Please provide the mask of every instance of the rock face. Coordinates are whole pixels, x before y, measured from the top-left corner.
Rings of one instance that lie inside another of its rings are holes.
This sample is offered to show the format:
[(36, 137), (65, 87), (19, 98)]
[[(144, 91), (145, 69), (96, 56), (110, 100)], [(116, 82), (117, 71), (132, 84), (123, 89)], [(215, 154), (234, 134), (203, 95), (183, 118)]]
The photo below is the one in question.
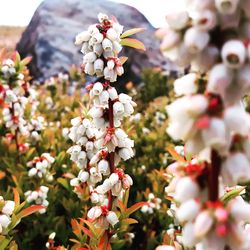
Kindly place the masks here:
[(136, 51), (130, 48), (126, 48), (123, 53), (130, 58), (126, 67), (128, 79), (138, 81), (138, 76), (143, 68), (162, 66), (166, 60), (161, 54), (159, 47), (159, 43), (154, 37), (155, 30), (143, 15), (139, 11), (132, 7), (126, 5), (105, 0), (45, 0), (37, 9), (29, 25), (23, 34), (21, 39), (17, 45), (17, 49), (22, 57), (30, 55), (34, 58), (30, 68), (31, 72), (35, 78), (42, 81), (50, 76), (56, 75), (59, 71), (67, 71), (72, 64), (80, 65), (82, 62), (82, 57), (80, 52), (80, 48), (74, 45), (74, 37), (80, 32), (86, 29), (91, 24), (97, 22), (97, 13), (102, 12), (110, 15), (115, 15), (120, 23), (125, 27), (125, 30), (136, 27), (141, 27), (146, 28), (146, 32), (140, 33), (137, 37), (146, 45), (147, 52)]

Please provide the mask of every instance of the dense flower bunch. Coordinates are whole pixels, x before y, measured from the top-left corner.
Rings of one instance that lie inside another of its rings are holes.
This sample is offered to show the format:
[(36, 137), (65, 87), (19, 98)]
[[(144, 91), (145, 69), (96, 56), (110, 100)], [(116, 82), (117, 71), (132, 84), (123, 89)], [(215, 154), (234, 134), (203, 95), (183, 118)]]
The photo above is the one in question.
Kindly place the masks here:
[(15, 202), (10, 200), (4, 200), (2, 196), (0, 196), (0, 231), (0, 235), (5, 234), (7, 233), (7, 229), (11, 222), (11, 217), (15, 207)]
[(124, 169), (116, 167), (122, 159), (125, 161), (133, 157), (134, 153), (133, 149), (134, 143), (120, 127), (123, 119), (130, 116), (134, 111), (135, 104), (130, 96), (122, 93), (118, 94), (115, 88), (111, 86), (111, 82), (115, 82), (117, 77), (123, 74), (123, 70), (122, 63), (117, 54), (122, 50), (120, 43), (120, 38), (123, 28), (115, 19), (111, 20), (104, 14), (98, 14), (99, 23), (89, 27), (88, 30), (81, 33), (76, 37), (76, 45), (82, 45), (83, 61), (83, 67), (86, 74), (95, 75), (103, 78), (95, 83), (88, 86), (89, 94), (91, 100), (93, 104), (89, 110), (83, 116), (77, 117), (71, 120), (72, 127), (68, 131), (64, 129), (64, 134), (75, 143), (68, 151), (71, 156), (71, 160), (75, 163), (80, 170), (77, 177), (71, 180), (71, 184), (80, 198), (82, 188), (88, 186), (90, 194), (91, 201), (94, 205), (87, 213), (88, 219), (97, 227), (108, 229), (115, 226), (119, 221), (116, 207), (118, 198), (122, 201), (125, 191), (130, 188), (133, 182), (130, 176), (124, 172)]
[(225, 188), (248, 182), (250, 178), (249, 145), (250, 117), (242, 105), (241, 98), (248, 93), (250, 84), (249, 45), (249, 1), (213, 0), (202, 1), (196, 0), (185, 1), (187, 5), (186, 11), (167, 16), (168, 28), (158, 31), (158, 36), (164, 37), (162, 48), (167, 57), (184, 66), (190, 65), (191, 72), (178, 79), (174, 83), (174, 89), (177, 99), (167, 107), (169, 121), (168, 134), (175, 140), (181, 140), (185, 142), (185, 154), (196, 156), (193, 160), (187, 161), (183, 158), (169, 166), (170, 183), (166, 190), (167, 194), (171, 196), (176, 205), (175, 216), (182, 227), (182, 237), (178, 240), (184, 247), (189, 248), (212, 250), (227, 248), (249, 250), (248, 229), (246, 225), (250, 220), (249, 205), (240, 197), (233, 196), (225, 202)]
[(100, 13), (98, 16), (99, 24), (96, 24), (89, 26), (88, 30), (80, 33), (76, 38), (75, 45), (82, 45), (81, 51), (84, 55), (83, 59), (84, 71), (86, 74), (100, 76), (104, 76), (105, 79), (111, 82), (116, 82), (117, 76), (121, 76), (124, 72), (121, 61), (116, 55), (122, 50), (122, 46), (120, 44), (120, 35), (122, 34), (123, 28), (116, 20), (109, 20), (108, 16), (104, 14)]
[(162, 201), (161, 200), (160, 198), (156, 198), (154, 194), (152, 193), (151, 192), (148, 196), (148, 200), (147, 204), (143, 205), (141, 209), (141, 212), (146, 213), (153, 214), (154, 210), (155, 208), (155, 210), (159, 210), (160, 209), (160, 205)]
[[(37, 98), (38, 94), (34, 87), (30, 86), (28, 72), (26, 65), (30, 60), (30, 58), (26, 58), (21, 61), (17, 52), (13, 59), (3, 59), (0, 64), (0, 77), (1, 81), (0, 90), (0, 103), (3, 107), (2, 114), (4, 123), (7, 130), (6, 137), (9, 141), (15, 140), (16, 145), (19, 152), (23, 152), (27, 150), (30, 143), (34, 144), (41, 139), (40, 135), (42, 130), (44, 129), (44, 117), (36, 115), (39, 102)], [(20, 136), (26, 140), (22, 143)]]

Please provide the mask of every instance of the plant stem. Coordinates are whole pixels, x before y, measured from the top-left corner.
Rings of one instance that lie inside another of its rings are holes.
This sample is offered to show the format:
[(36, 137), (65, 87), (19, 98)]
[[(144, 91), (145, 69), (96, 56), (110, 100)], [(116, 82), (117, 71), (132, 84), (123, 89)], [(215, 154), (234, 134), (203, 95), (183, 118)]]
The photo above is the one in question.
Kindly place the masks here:
[[(114, 122), (113, 107), (113, 103), (111, 99), (109, 99), (109, 111), (108, 109), (109, 117), (109, 126), (110, 128), (114, 128)], [(111, 175), (113, 173), (115, 168), (114, 163), (115, 152), (110, 152), (109, 155), (108, 160), (109, 158), (109, 163)], [(109, 198), (108, 206), (109, 210), (112, 209), (112, 205), (113, 199), (111, 190), (109, 191), (109, 195), (108, 200)]]
[(219, 198), (219, 175), (221, 168), (221, 158), (216, 150), (212, 150), (211, 155), (211, 162), (208, 179), (209, 195), (209, 200), (212, 201), (217, 201)]

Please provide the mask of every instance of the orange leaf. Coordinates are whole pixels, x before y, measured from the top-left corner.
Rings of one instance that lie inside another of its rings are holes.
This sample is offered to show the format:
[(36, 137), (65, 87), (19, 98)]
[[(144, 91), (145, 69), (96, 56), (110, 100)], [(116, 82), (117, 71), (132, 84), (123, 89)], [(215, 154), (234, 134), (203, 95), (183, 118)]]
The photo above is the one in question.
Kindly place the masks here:
[(180, 155), (171, 147), (169, 147), (171, 146), (167, 147), (167, 150), (169, 153), (174, 159), (174, 160), (179, 161), (185, 163), (186, 163), (186, 160)]
[(108, 250), (112, 250), (111, 245), (110, 247), (109, 239), (107, 235), (107, 233), (105, 233), (102, 237), (98, 246), (98, 250), (105, 250), (103, 249)]
[(124, 56), (119, 58), (121, 64), (123, 65), (128, 59), (129, 58)]
[(144, 205), (148, 204), (146, 203), (148, 202), (141, 202), (137, 203), (131, 206), (130, 208), (126, 209), (126, 215), (128, 216), (136, 211)]
[(20, 203), (20, 197), (18, 192), (16, 188), (13, 188), (14, 198), (15, 206), (18, 206)]
[(2, 180), (6, 175), (6, 173), (2, 171), (0, 171), (0, 180)]
[(137, 224), (138, 222), (138, 221), (132, 218), (125, 218), (127, 219), (123, 219), (122, 222), (129, 225), (132, 224)]
[(132, 38), (125, 38), (121, 40), (120, 44), (124, 46), (133, 47), (131, 48), (139, 49), (145, 51), (146, 49), (144, 44), (140, 41), (136, 39)]
[(20, 62), (24, 65), (26, 65), (31, 62), (32, 58), (32, 56), (29, 56), (25, 58)]
[(41, 209), (45, 208), (44, 206), (40, 205), (33, 205), (21, 211), (18, 215), (19, 216), (21, 217), (19, 218), (23, 218), (28, 216), (34, 213), (39, 211)]

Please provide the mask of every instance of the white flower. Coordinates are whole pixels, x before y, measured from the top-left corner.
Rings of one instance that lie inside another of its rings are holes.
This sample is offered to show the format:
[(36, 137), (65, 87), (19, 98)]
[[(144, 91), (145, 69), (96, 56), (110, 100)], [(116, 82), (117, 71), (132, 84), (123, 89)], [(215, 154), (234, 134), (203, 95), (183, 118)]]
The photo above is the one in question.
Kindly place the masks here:
[(107, 32), (107, 38), (111, 40), (112, 41), (114, 41), (118, 39), (119, 38), (119, 34), (117, 33), (115, 29), (111, 28), (109, 28)]
[(225, 185), (228, 185), (232, 186), (237, 184), (241, 182), (246, 182), (250, 180), (250, 164), (247, 158), (243, 153), (237, 152), (229, 155), (226, 159), (222, 165), (221, 176), (222, 174), (223, 181)]
[(210, 39), (209, 34), (206, 32), (193, 27), (194, 28), (189, 28), (186, 32), (184, 37), (184, 41), (185, 45), (190, 53), (195, 54), (202, 51), (208, 44), (208, 43)]
[(236, 10), (238, 6), (239, 2), (239, 0), (215, 0), (215, 5), (218, 11), (223, 14), (225, 15), (225, 14), (229, 15), (227, 14), (233, 14)]
[(176, 215), (177, 219), (182, 223), (184, 222), (191, 221), (197, 216), (201, 207), (201, 206), (198, 201), (193, 200), (189, 200), (185, 202), (181, 204), (181, 205), (178, 209)]
[(84, 55), (83, 59), (83, 63), (86, 63), (84, 64), (89, 63), (94, 63), (97, 58), (96, 54), (94, 52), (90, 52), (88, 53), (85, 55)]
[(6, 215), (4, 214), (2, 215), (0, 215), (0, 224), (2, 227), (3, 228), (7, 228), (8, 226), (11, 222), (10, 218)]
[(182, 232), (182, 236), (181, 240), (183, 244), (187, 247), (191, 248), (195, 246), (196, 245), (198, 241), (194, 234), (194, 226), (193, 224), (189, 222), (190, 223), (186, 223), (183, 228)]
[(205, 211), (200, 212), (195, 221), (194, 226), (194, 233), (197, 238), (200, 238), (207, 234), (212, 227), (213, 223), (213, 219), (209, 211), (205, 210)]
[(237, 198), (231, 201), (230, 202), (229, 206), (230, 210), (230, 215), (235, 219), (238, 221), (250, 222), (250, 204), (244, 201), (241, 197), (237, 197)]
[(105, 52), (106, 51), (112, 51), (113, 47), (112, 43), (108, 38), (104, 38), (102, 42), (102, 46)]
[(4, 207), (2, 209), (2, 213), (3, 213), (7, 215), (11, 215), (13, 213), (15, 206), (15, 202), (13, 201), (8, 200), (7, 202), (6, 200)]
[(84, 67), (84, 71), (86, 74), (93, 75), (95, 74), (94, 64), (92, 63), (86, 63)]
[(84, 42), (90, 41), (89, 40), (91, 36), (89, 32), (88, 31), (84, 31), (80, 33), (76, 36), (75, 40), (75, 44), (78, 45), (82, 44)]
[(87, 216), (89, 219), (94, 220), (100, 217), (102, 213), (102, 211), (100, 207), (98, 206), (94, 206), (96, 207), (93, 207), (88, 211)]
[(78, 175), (78, 179), (83, 183), (87, 181), (89, 178), (89, 173), (85, 171), (81, 170)]
[(195, 73), (190, 73), (186, 75), (185, 75), (182, 77), (175, 80), (174, 85), (174, 89), (176, 94), (179, 95), (185, 95), (194, 94), (196, 93), (198, 89), (197, 76)]
[(192, 14), (191, 16), (193, 23), (194, 26), (199, 29), (205, 31), (213, 29), (216, 26), (217, 22), (216, 17), (216, 13), (213, 11), (207, 9), (199, 12), (198, 11), (193, 13)]
[(233, 69), (241, 67), (244, 63), (246, 58), (246, 50), (244, 45), (243, 42), (242, 42), (238, 40), (230, 40), (225, 43), (222, 48), (221, 55), (223, 62), (226, 66)]
[(174, 197), (177, 201), (182, 202), (182, 203), (189, 200), (189, 199), (193, 199), (199, 196), (199, 188), (198, 184), (189, 177), (185, 177), (183, 178), (182, 178), (178, 181), (175, 192)]
[(98, 75), (96, 76), (101, 76), (103, 75), (104, 63), (102, 59), (97, 59), (94, 63), (94, 67), (95, 73)]
[(168, 14), (166, 17), (167, 22), (171, 29), (178, 30), (180, 30), (186, 27), (188, 23), (189, 19), (189, 16), (187, 12), (186, 11), (184, 12), (180, 12), (172, 14)]
[(109, 211), (106, 217), (107, 221), (113, 226), (117, 224), (119, 221), (119, 220), (115, 212), (111, 211)]
[(107, 160), (103, 159), (104, 160), (99, 161), (98, 166), (98, 170), (101, 174), (105, 175), (105, 176), (110, 174), (110, 170), (109, 163)]

